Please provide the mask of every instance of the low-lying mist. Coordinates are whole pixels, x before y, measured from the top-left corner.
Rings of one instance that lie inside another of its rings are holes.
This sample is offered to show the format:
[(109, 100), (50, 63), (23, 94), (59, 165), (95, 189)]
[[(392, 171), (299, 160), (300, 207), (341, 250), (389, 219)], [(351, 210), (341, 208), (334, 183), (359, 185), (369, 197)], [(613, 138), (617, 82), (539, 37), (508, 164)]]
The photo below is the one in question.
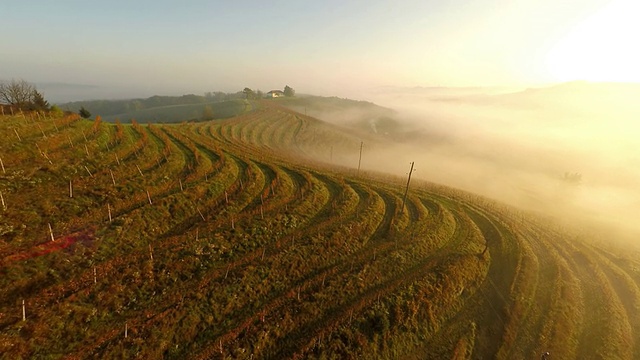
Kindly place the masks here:
[(640, 222), (635, 220), (640, 211), (640, 149), (637, 145), (640, 134), (640, 85), (579, 83), (502, 93), (487, 89), (467, 89), (458, 93), (453, 89), (422, 88), (381, 90), (369, 98), (376, 103), (396, 110), (395, 120), (406, 138), (365, 145), (362, 168), (403, 175), (407, 173), (411, 160), (416, 162), (415, 177), (470, 191), (529, 210), (536, 211), (581, 226), (600, 224), (604, 228), (640, 231)]

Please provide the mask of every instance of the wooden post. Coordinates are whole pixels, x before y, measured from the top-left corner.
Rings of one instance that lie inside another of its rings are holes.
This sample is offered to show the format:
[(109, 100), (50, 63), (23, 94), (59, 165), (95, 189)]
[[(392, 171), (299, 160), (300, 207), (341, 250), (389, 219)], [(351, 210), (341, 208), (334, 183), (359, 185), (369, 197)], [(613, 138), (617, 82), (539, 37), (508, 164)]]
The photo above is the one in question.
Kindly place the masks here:
[(149, 191), (147, 189), (146, 191), (148, 199), (150, 205), (152, 205), (152, 202)]
[(84, 167), (90, 176), (91, 177), (93, 177), (92, 173), (90, 171), (86, 165)]
[(400, 213), (401, 215), (404, 211), (404, 209), (408, 192), (409, 187), (410, 183), (411, 176), (413, 171), (414, 171), (414, 162), (411, 162), (411, 166), (409, 174), (403, 199)]
[(94, 265), (93, 270), (94, 284), (97, 284), (97, 273), (96, 268)]
[(183, 185), (181, 179), (179, 179), (179, 182), (181, 191), (184, 191)]
[(149, 246), (149, 250), (150, 260), (154, 261), (153, 260), (153, 254), (151, 244), (147, 245)]
[(111, 211), (110, 204), (106, 204), (108, 205), (108, 211), (109, 221), (111, 224), (112, 220), (112, 215)]
[(4, 199), (4, 198), (1, 191), (0, 192), (0, 199), (2, 204), (3, 210), (7, 211), (6, 210), (6, 205)]
[(45, 138), (46, 140), (47, 137), (40, 125), (41, 124), (37, 124), (37, 125), (41, 132), (43, 136), (43, 138)]
[(199, 209), (198, 207), (197, 210), (197, 211), (201, 217), (203, 221), (207, 221), (206, 220), (204, 216), (200, 210)]
[(19, 141), (21, 141), (21, 138), (18, 133), (16, 129), (15, 128), (13, 129)]
[(116, 152), (115, 157), (118, 165), (121, 165), (119, 158)]
[(72, 180), (70, 180), (69, 183), (69, 197), (72, 198), (73, 198), (73, 187)]
[(109, 170), (114, 187), (115, 186), (116, 186), (115, 178), (114, 177), (113, 173), (111, 169), (109, 169)]
[(195, 239), (197, 242), (199, 238), (199, 228), (196, 228), (196, 232)]
[(85, 144), (84, 146), (86, 154), (88, 155), (86, 156), (90, 156), (87, 145)]
[(48, 227), (50, 232), (50, 236), (52, 241), (55, 241), (55, 238), (53, 233), (52, 228), (50, 223), (48, 223)]
[(26, 310), (25, 301), (23, 298), (22, 303), (22, 320), (25, 321), (26, 321)]
[(6, 174), (6, 172), (3, 161), (2, 162), (2, 158), (0, 158), (0, 164), (2, 168), (3, 174)]
[(125, 321), (125, 330), (124, 335), (125, 339), (128, 338), (128, 325)]
[(136, 163), (136, 167), (142, 177), (144, 177), (144, 175), (138, 165)]
[(232, 229), (236, 230), (235, 229), (235, 227), (233, 215), (231, 218), (231, 221)]
[(363, 148), (363, 143), (361, 140), (360, 152), (358, 165), (357, 172), (357, 174), (355, 175), (359, 176), (360, 169), (361, 165), (362, 152)]

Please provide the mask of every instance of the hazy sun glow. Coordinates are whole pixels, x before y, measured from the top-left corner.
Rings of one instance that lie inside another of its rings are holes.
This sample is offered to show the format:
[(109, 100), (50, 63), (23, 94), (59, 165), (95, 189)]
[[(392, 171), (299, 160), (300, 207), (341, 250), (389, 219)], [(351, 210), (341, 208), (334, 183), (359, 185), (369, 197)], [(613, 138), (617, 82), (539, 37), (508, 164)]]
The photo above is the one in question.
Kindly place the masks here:
[(613, 2), (579, 24), (557, 43), (547, 56), (547, 66), (552, 76), (561, 81), (581, 80), (600, 81), (640, 82), (640, 49), (637, 45), (637, 36), (640, 32), (640, 24), (637, 20), (637, 15), (640, 11), (640, 3), (633, 0), (623, 0)]

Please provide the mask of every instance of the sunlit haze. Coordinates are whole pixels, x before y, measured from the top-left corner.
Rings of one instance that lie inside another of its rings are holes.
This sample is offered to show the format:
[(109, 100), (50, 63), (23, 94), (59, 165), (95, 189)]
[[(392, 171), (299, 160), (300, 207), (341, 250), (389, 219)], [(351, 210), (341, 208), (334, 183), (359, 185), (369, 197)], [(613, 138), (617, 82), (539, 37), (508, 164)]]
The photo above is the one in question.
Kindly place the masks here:
[[(640, 28), (635, 18), (640, 7), (632, 0), (543, 1), (469, 0), (388, 2), (379, 0), (342, 2), (258, 1), (229, 2), (189, 1), (82, 2), (8, 1), (0, 2), (0, 29), (5, 36), (0, 51), (0, 80), (20, 78), (37, 84), (50, 101), (143, 97), (219, 91), (236, 92), (246, 87), (267, 91), (290, 85), (300, 94), (336, 96), (373, 101), (397, 111), (397, 119), (424, 136), (416, 144), (406, 143), (392, 150), (367, 143), (363, 168), (402, 174), (409, 160), (419, 163), (415, 176), (472, 191), (524, 207), (566, 214), (565, 206), (574, 206), (591, 218), (602, 218), (605, 208), (610, 222), (631, 224), (630, 214), (635, 214), (640, 200), (636, 186), (640, 178), (636, 145), (639, 88), (631, 83), (640, 81), (640, 52), (634, 42)], [(574, 190), (558, 189), (565, 173), (582, 175), (582, 186)], [(345, 114), (311, 113), (321, 119), (344, 125)], [(343, 165), (353, 166), (353, 157)]]
[(639, 29), (633, 18), (637, 5), (631, 1), (507, 1), (501, 0), (465, 1), (326, 1), (322, 2), (272, 1), (215, 2), (207, 1), (109, 1), (97, 2), (75, 1), (25, 1), (10, 0), (1, 2), (3, 45), (0, 51), (0, 79), (23, 78), (36, 83), (62, 83), (99, 87), (79, 92), (79, 96), (92, 92), (109, 97), (149, 96), (158, 93), (168, 94), (197, 93), (214, 90), (237, 91), (245, 86), (266, 90), (289, 84), (304, 93), (358, 97), (360, 90), (380, 86), (526, 86), (572, 80), (637, 81), (640, 77), (637, 67), (638, 51), (632, 42)]

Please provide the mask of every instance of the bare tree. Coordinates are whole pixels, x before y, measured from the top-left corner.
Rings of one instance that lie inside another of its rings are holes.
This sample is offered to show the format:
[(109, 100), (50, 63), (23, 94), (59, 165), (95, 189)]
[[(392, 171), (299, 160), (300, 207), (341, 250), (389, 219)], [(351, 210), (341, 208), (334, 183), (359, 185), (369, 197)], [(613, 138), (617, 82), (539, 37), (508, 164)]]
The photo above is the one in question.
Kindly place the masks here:
[(0, 83), (0, 102), (10, 105), (13, 105), (21, 108), (27, 106), (32, 102), (34, 95), (37, 91), (35, 87), (24, 80), (15, 80), (15, 79), (8, 82), (4, 82)]

